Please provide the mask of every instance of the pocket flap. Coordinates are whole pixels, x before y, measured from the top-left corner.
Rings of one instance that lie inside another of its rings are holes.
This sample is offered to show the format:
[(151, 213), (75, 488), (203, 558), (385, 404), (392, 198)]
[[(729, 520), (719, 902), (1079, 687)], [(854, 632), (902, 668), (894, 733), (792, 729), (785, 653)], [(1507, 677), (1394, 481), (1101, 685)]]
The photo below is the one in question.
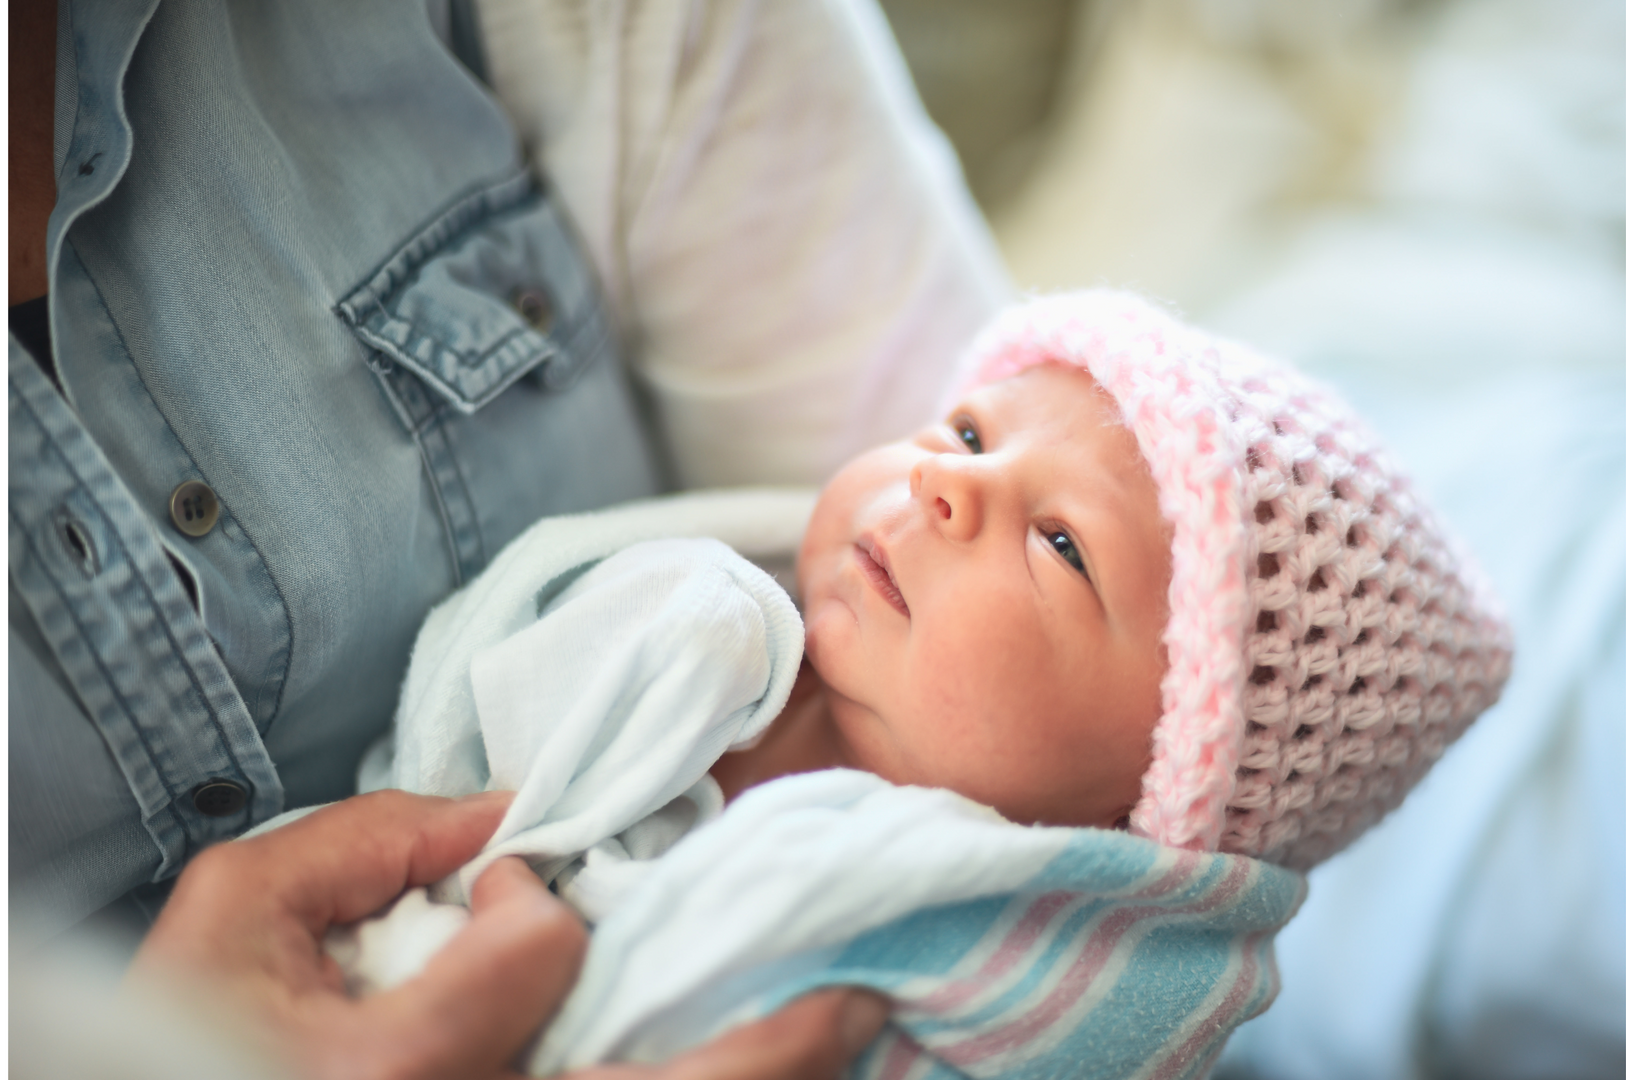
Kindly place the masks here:
[(609, 331), (601, 314), (592, 275), (567, 224), (527, 171), (460, 200), (400, 248), (370, 279), (339, 303), (336, 311), (364, 343), (420, 377), (462, 413), (474, 413), (517, 379), (535, 368), (545, 388), (566, 386), (609, 345)]

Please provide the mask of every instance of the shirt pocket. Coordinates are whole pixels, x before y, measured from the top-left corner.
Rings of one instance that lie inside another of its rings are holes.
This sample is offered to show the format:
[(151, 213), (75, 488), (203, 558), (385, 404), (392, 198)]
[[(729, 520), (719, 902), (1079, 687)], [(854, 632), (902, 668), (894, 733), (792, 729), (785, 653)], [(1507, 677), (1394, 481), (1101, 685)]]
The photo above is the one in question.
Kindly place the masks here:
[(609, 329), (600, 311), (596, 287), (568, 224), (527, 170), (459, 200), (399, 248), (380, 268), (338, 304), (336, 311), (363, 343), (414, 374), (462, 414), (473, 414), (521, 377), (531, 372), (546, 390), (567, 387), (609, 344)]

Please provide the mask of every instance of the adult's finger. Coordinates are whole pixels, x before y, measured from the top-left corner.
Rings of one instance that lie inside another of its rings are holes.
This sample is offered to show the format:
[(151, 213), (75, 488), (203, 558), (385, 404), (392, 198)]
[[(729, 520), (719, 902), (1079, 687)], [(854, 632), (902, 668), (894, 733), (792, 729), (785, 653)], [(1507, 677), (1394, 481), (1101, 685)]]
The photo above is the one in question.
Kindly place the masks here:
[(276, 868), (279, 881), (266, 883), (303, 916), (314, 933), (370, 915), (410, 887), (440, 880), (475, 856), (496, 828), (512, 799), (512, 792), (492, 792), (455, 800), (388, 790), (350, 798), (265, 835), (230, 845), (239, 861)]
[[(653, 1072), (647, 1080), (835, 1080), (879, 1034), (891, 1009), (886, 998), (866, 990), (842, 988), (813, 992), (767, 1018), (737, 1030), (676, 1059)], [(580, 1080), (621, 1080), (612, 1070), (602, 1077), (590, 1069)]]
[(202, 853), (187, 867), (136, 959), (136, 968), (163, 967), (185, 972), (228, 971), (240, 976), (261, 968), (300, 986), (299, 972), (313, 973), (310, 945), (332, 924), (353, 921), (384, 906), (410, 884), (436, 880), (473, 856), (495, 829), (512, 797), (506, 792), (456, 801), (386, 791), (342, 801), (259, 837), (217, 845)]
[(412, 1058), (426, 1065), (425, 1075), (437, 1075), (437, 1061), (475, 1075), (500, 1068), (555, 1011), (577, 980), (588, 937), (579, 919), (516, 857), (495, 861), (480, 877), (471, 896), (472, 917), (467, 925), (431, 960), (422, 973), (398, 988), (358, 1003), (378, 1029), (398, 1032), (403, 1046), (410, 1045)]

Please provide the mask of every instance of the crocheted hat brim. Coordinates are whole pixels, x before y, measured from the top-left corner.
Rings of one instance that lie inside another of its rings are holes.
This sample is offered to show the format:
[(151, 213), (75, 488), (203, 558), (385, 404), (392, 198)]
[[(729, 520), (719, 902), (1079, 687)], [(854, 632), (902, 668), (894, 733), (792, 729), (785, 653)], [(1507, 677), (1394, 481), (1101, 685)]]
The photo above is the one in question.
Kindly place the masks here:
[(1160, 509), (1172, 528), (1168, 624), (1163, 637), (1169, 667), (1162, 682), (1162, 715), (1154, 731), (1151, 764), (1143, 777), (1141, 798), (1130, 816), (1130, 830), (1168, 845), (1203, 850), (1217, 849), (1235, 782), (1244, 724), (1241, 709), (1247, 592), (1244, 570), (1246, 541), (1241, 484), (1244, 448), (1236, 446), (1220, 409), (1224, 398), (1207, 341), (1129, 293), (1097, 291), (1041, 298), (1004, 311), (971, 346), (956, 394), (1045, 363), (1071, 364), (1085, 370), (1116, 402), (1158, 486)]
[(1491, 589), (1371, 433), (1335, 392), (1287, 366), (1183, 325), (1132, 294), (1093, 291), (1042, 298), (1007, 310), (973, 343), (957, 391), (1009, 377), (1038, 364), (1067, 364), (1085, 370), (1116, 402), (1158, 487), (1160, 509), (1173, 529), (1162, 709), (1130, 829), (1171, 846), (1247, 854), (1304, 869), (1344, 847), (1395, 806), (1478, 714), (1495, 701), (1510, 672), (1512, 633)]

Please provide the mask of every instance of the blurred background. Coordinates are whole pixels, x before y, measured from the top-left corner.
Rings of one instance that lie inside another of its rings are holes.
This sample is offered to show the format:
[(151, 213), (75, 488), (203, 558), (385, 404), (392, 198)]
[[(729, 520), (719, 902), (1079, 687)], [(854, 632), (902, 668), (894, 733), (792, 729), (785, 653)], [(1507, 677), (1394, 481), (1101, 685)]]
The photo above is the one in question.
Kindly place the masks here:
[[(1304, 304), (1310, 290), (1360, 291), (1359, 306), (1436, 327), (1461, 313), (1483, 319), (1480, 368), (1513, 366), (1538, 343), (1556, 364), (1618, 368), (1626, 359), (1626, 5), (1612, 0), (883, 0), (927, 109), (954, 145), (1018, 285), (1039, 290), (1108, 282), (1162, 297), (1202, 323), (1264, 321), (1258, 309), (1296, 282), (1292, 305)], [(1418, 340), (1401, 370), (1415, 371), (1414, 359), (1435, 343)]]
[(881, 0), (928, 111), (954, 145), (1018, 287), (1039, 290), (1107, 284), (1154, 295), (1190, 319), (1294, 360), (1338, 385), (1377, 426), (1496, 583), (1519, 633), (1515, 675), (1505, 692), (1394, 816), (1311, 876), (1310, 901), (1278, 942), (1284, 992), (1269, 1013), (1240, 1030), (1217, 1071), (1223, 1078), (1626, 1078), (1626, 3), (1621, 0)]

